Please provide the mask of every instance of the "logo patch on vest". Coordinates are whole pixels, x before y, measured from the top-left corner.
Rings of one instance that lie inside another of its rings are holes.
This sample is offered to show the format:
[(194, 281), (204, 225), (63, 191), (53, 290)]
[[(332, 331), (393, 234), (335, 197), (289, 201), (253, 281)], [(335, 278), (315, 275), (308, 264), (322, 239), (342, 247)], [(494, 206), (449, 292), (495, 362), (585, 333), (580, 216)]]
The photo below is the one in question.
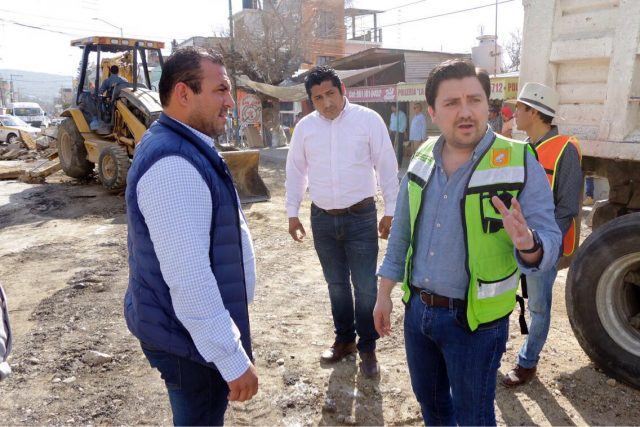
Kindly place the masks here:
[(496, 168), (503, 167), (509, 165), (510, 161), (510, 156), (511, 150), (508, 148), (494, 148), (491, 152), (491, 166)]

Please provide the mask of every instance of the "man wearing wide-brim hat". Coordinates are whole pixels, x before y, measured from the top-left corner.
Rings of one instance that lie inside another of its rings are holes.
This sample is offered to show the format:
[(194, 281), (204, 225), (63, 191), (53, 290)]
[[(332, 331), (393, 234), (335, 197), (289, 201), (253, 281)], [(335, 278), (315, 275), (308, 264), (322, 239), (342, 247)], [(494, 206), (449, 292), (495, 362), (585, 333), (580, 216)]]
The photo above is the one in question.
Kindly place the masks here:
[[(559, 135), (557, 126), (552, 125), (553, 118), (558, 117), (559, 95), (552, 89), (539, 83), (525, 83), (516, 101), (515, 118), (517, 128), (527, 133), (529, 142), (535, 147), (540, 162), (545, 170), (553, 192), (556, 222), (563, 235), (562, 255), (568, 256), (573, 253), (577, 245), (577, 232), (576, 223), (579, 213), (582, 188), (581, 154), (579, 143), (574, 136)], [(525, 275), (530, 315), (529, 334), (519, 352), (517, 366), (503, 378), (502, 382), (507, 388), (524, 384), (534, 378), (540, 354), (549, 331), (552, 296), (552, 289), (557, 273), (557, 266), (538, 275)]]

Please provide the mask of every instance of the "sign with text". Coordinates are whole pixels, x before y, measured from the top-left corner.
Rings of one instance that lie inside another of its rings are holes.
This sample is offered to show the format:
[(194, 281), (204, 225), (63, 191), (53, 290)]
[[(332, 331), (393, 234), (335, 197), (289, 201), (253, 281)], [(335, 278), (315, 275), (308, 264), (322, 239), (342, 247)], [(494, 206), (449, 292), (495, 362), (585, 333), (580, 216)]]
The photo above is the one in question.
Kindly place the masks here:
[(355, 87), (347, 88), (347, 93), (346, 95), (350, 102), (356, 103), (373, 102), (396, 102), (396, 85), (384, 85), (382, 86), (377, 86)]
[(490, 99), (497, 99), (504, 100), (513, 99), (517, 98), (518, 92), (518, 79), (517, 75), (516, 77), (502, 77), (491, 78), (491, 94)]
[(397, 100), (400, 102), (422, 102), (426, 101), (425, 92), (425, 83), (400, 83), (397, 87)]
[(262, 120), (262, 104), (260, 98), (253, 94), (244, 94), (244, 96), (240, 97), (238, 110), (240, 123), (247, 125), (260, 124)]

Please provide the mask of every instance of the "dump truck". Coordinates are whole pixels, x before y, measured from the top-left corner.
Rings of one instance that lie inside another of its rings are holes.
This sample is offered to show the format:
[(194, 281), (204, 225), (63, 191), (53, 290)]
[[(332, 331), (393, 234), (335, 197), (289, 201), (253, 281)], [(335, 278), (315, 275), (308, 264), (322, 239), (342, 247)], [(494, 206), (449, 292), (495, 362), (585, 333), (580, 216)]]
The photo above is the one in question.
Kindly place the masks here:
[[(93, 36), (71, 41), (71, 45), (82, 49), (83, 53), (74, 106), (60, 114), (65, 118), (58, 127), (59, 156), (63, 171), (69, 176), (75, 178), (85, 178), (96, 169), (99, 180), (108, 189), (122, 189), (126, 184), (126, 178), (135, 149), (147, 129), (161, 114), (162, 108), (157, 91), (151, 88), (151, 70), (156, 71), (162, 67), (162, 54), (163, 42), (139, 39)], [(258, 150), (238, 150), (233, 147), (219, 147), (222, 156), (228, 164), (242, 203), (264, 201), (270, 198), (269, 191), (258, 173), (260, 155)], [(108, 70), (111, 65), (117, 65), (121, 71), (120, 75), (127, 81), (116, 84), (110, 94), (99, 93), (100, 84), (108, 77)]]
[(566, 285), (565, 298), (569, 320), (577, 340), (590, 358), (608, 375), (640, 389), (640, 57), (640, 0), (524, 0), (524, 20), (519, 87), (528, 82), (540, 82), (556, 89), (560, 96), (559, 118), (556, 122), (561, 133), (575, 135), (579, 138), (583, 155), (582, 166), (585, 174), (605, 178), (610, 186), (608, 200), (593, 207), (593, 231), (575, 253), (571, 262)]

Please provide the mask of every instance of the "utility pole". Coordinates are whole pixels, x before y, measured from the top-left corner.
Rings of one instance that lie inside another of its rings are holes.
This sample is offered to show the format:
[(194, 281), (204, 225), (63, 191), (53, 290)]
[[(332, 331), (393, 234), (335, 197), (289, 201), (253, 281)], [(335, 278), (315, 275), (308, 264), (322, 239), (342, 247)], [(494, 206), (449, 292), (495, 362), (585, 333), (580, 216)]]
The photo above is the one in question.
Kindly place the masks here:
[(495, 7), (495, 19), (494, 36), (495, 34), (494, 43), (494, 76), (496, 75), (498, 70), (497, 65), (498, 57), (499, 55), (497, 42), (498, 36), (497, 32), (498, 24), (498, 0), (496, 0)]
[(234, 102), (233, 115), (233, 136), (235, 145), (239, 146), (239, 130), (238, 107), (237, 89), (236, 80), (235, 54), (234, 39), (233, 13), (232, 10), (232, 0), (228, 0), (228, 6), (229, 10), (230, 44), (231, 52), (230, 69), (232, 88), (232, 94)]
[(0, 108), (2, 108), (6, 107), (5, 103), (5, 99), (4, 88), (5, 82), (3, 78), (1, 76), (0, 78)]
[(16, 77), (23, 77), (23, 75), (15, 74), (10, 74), (10, 101), (11, 103), (15, 102), (14, 96), (15, 98), (14, 89), (14, 85), (13, 78)]

